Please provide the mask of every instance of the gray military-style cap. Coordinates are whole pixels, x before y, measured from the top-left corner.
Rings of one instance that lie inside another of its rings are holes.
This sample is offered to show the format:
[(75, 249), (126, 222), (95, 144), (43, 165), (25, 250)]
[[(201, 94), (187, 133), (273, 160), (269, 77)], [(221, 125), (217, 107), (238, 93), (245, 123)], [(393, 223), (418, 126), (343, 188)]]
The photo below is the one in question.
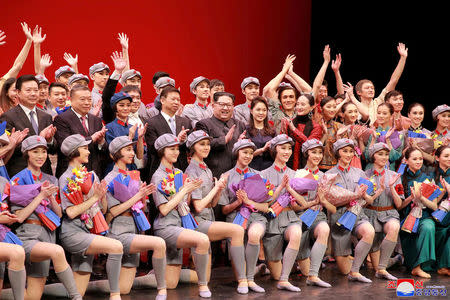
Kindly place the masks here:
[(191, 148), (196, 143), (201, 140), (206, 139), (212, 140), (212, 136), (211, 138), (207, 133), (202, 130), (197, 130), (188, 135), (186, 144), (188, 148)]
[(155, 83), (155, 87), (160, 89), (169, 85), (175, 87), (175, 80), (169, 77), (160, 77)]
[(254, 149), (252, 150), (256, 150), (257, 147), (256, 146), (250, 139), (240, 139), (242, 140), (238, 140), (234, 145), (232, 151), (232, 155), (237, 155), (238, 151), (241, 149), (249, 147)]
[(376, 143), (369, 148), (369, 157), (372, 158), (375, 153), (379, 151), (384, 150), (391, 151), (386, 143), (379, 142), (377, 143)]
[(42, 74), (39, 74), (34, 77), (38, 80), (38, 84), (45, 83), (50, 84), (50, 83), (46, 77)]
[(353, 140), (346, 138), (342, 138), (344, 139), (338, 139), (333, 145), (333, 151), (335, 155), (338, 151), (338, 150), (347, 146), (355, 147)]
[(436, 120), (438, 115), (444, 112), (449, 111), (450, 111), (450, 106), (446, 105), (448, 104), (444, 104), (436, 107), (432, 112), (432, 116), (434, 120)]
[(308, 150), (319, 147), (324, 147), (322, 142), (316, 139), (312, 139), (305, 141), (302, 145), (302, 149), (301, 147), (302, 153), (306, 153)]
[(162, 135), (157, 138), (154, 144), (155, 149), (158, 151), (166, 147), (174, 146), (175, 145), (179, 145), (180, 143), (178, 139), (175, 135), (168, 133)]
[(244, 90), (246, 86), (252, 83), (257, 84), (259, 87), (260, 85), (260, 84), (259, 80), (255, 77), (246, 77), (248, 78), (244, 78), (241, 84), (241, 89), (243, 89)]
[(292, 145), (294, 144), (294, 143), (293, 139), (285, 134), (280, 134), (270, 140), (270, 150), (273, 151), (274, 151), (277, 145), (279, 145), (289, 143)]
[(126, 82), (126, 80), (130, 79), (137, 76), (138, 77), (141, 79), (142, 77), (141, 73), (138, 71), (134, 69), (132, 69), (125, 71), (121, 76), (120, 81), (122, 85)]
[(89, 75), (93, 75), (94, 73), (103, 71), (104, 70), (108, 70), (109, 73), (110, 71), (110, 69), (108, 65), (102, 62), (100, 62), (93, 65), (89, 68)]
[(34, 136), (30, 136), (22, 141), (21, 148), (21, 152), (23, 153), (29, 150), (33, 149), (37, 147), (45, 147), (46, 149), (48, 148), (46, 139), (45, 138), (38, 135), (32, 135)]
[(83, 136), (79, 134), (74, 134), (65, 138), (61, 145), (61, 151), (64, 155), (68, 156), (80, 147), (88, 145), (92, 142), (92, 140), (88, 140)]
[(108, 148), (111, 155), (115, 155), (121, 149), (127, 146), (136, 144), (136, 142), (131, 140), (130, 140), (128, 136), (121, 136), (114, 138), (109, 145), (109, 147)]
[(55, 79), (57, 79), (62, 75), (66, 73), (69, 73), (76, 74), (75, 70), (69, 66), (68, 65), (58, 68), (55, 72)]
[(194, 78), (190, 85), (190, 90), (192, 94), (193, 92), (197, 86), (197, 85), (203, 81), (205, 81), (209, 84), (208, 85), (210, 84), (210, 80), (208, 78), (201, 76)]
[(87, 81), (88, 85), (89, 83), (89, 78), (87, 76), (80, 73), (79, 74), (75, 74), (70, 77), (68, 81), (68, 84), (69, 86), (78, 81), (83, 80)]

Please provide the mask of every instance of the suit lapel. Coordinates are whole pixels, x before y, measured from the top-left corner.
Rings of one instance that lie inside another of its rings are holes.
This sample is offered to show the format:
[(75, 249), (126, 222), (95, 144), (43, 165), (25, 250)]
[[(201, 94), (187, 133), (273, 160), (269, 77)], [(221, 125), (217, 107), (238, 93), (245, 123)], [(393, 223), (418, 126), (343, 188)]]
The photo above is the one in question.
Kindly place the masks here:
[(46, 113), (40, 110), (41, 109), (36, 109), (37, 116), (38, 122), (38, 129), (40, 133), (46, 126), (47, 128), (47, 124), (45, 124), (44, 119)]
[(88, 123), (89, 135), (91, 135), (96, 132), (95, 124), (94, 115), (90, 114), (88, 114)]
[(16, 128), (16, 130), (22, 130), (26, 128), (30, 129), (29, 130), (29, 136), (33, 135), (37, 135), (39, 133), (35, 133), (30, 121), (29, 118), (24, 111), (20, 106), (21, 105), (17, 105), (16, 116), (17, 114), (16, 122), (17, 122), (21, 125), (23, 125), (23, 128)]
[(160, 120), (159, 119), (160, 124), (162, 124), (161, 130), (162, 128), (163, 133), (172, 133), (172, 131), (169, 125), (165, 119), (161, 114), (158, 114), (157, 116)]
[(73, 131), (75, 133), (81, 134), (82, 135), (86, 137), (87, 135), (85, 131), (83, 125), (82, 127), (81, 121), (78, 117), (73, 111), (74, 110), (70, 109), (68, 111), (68, 120), (70, 125), (71, 123), (71, 126), (74, 126)]

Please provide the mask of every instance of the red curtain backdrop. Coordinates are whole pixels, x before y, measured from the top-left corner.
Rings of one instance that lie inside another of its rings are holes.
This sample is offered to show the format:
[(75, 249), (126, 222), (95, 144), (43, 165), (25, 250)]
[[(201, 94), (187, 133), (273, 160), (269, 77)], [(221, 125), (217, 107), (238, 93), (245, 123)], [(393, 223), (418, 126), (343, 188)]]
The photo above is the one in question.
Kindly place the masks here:
[[(155, 96), (151, 80), (154, 72), (162, 70), (168, 72), (176, 81), (176, 85), (181, 88), (183, 103), (191, 103), (195, 97), (189, 92), (189, 85), (193, 78), (202, 75), (211, 79), (218, 78), (225, 82), (226, 90), (235, 94), (238, 104), (244, 101), (240, 86), (242, 79), (248, 76), (258, 77), (263, 86), (280, 71), (285, 58), (289, 53), (297, 55), (293, 70), (309, 81), (311, 0), (256, 0), (244, 1), (240, 0), (146, 1), (142, 0), (124, 1), (111, 0), (83, 1), (62, 1), (46, 0), (36, 1), (17, 0), (1, 2), (0, 29), (6, 32), (6, 44), (0, 47), (0, 72), (5, 75), (26, 40), (19, 23), (25, 20), (32, 29), (38, 23), (47, 37), (42, 46), (41, 54), (50, 53), (54, 64), (44, 74), (50, 81), (54, 81), (54, 71), (65, 63), (63, 57), (64, 51), (79, 56), (79, 72), (88, 75), (88, 69), (92, 64), (102, 61), (113, 67), (110, 57), (112, 52), (122, 50), (116, 34), (126, 32), (130, 40), (130, 57), (131, 67), (140, 71), (143, 76), (142, 86), (144, 103), (152, 102)], [(33, 46), (20, 74), (33, 73)]]

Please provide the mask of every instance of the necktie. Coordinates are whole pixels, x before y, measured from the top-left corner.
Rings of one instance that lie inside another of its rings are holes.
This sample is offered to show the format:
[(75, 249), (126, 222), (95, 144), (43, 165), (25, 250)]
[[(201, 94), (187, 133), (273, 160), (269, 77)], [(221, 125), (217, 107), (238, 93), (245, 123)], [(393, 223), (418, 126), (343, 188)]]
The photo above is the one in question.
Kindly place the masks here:
[(169, 125), (173, 134), (176, 135), (176, 131), (175, 122), (174, 118), (170, 117), (172, 118), (169, 118)]
[(80, 117), (82, 125), (87, 135), (88, 133), (89, 135), (89, 131), (86, 125), (86, 118), (87, 117), (84, 116)]
[(38, 129), (38, 125), (34, 117), (35, 113), (36, 115), (35, 111), (30, 111), (29, 116), (30, 114), (30, 121), (32, 126), (34, 130), (36, 135), (38, 135), (39, 134)]

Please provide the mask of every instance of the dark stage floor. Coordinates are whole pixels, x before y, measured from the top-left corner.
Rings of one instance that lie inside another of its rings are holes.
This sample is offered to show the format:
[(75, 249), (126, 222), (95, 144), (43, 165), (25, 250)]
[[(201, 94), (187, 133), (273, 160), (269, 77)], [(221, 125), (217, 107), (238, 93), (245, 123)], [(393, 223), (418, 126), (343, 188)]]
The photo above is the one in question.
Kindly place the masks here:
[[(378, 299), (388, 299), (397, 298), (395, 289), (387, 289), (388, 281), (375, 278), (373, 270), (362, 269), (361, 272), (374, 281), (370, 284), (349, 282), (345, 276), (339, 275), (335, 263), (327, 263), (325, 269), (321, 270), (320, 274), (323, 279), (334, 286), (328, 289), (316, 287), (306, 286), (305, 277), (298, 274), (291, 274), (291, 282), (303, 290), (299, 293), (294, 293), (285, 291), (281, 291), (276, 288), (276, 282), (270, 279), (270, 275), (262, 276), (256, 278), (257, 283), (261, 284), (266, 290), (266, 294), (259, 294), (250, 292), (248, 295), (238, 295), (235, 290), (236, 284), (234, 281), (231, 268), (225, 267), (217, 268), (213, 269), (213, 276), (209, 286), (212, 292), (212, 299), (262, 299), (263, 297), (267, 300), (272, 299), (299, 299), (303, 297), (309, 297), (306, 299)], [(423, 286), (422, 295), (413, 297), (417, 299), (450, 299), (447, 292), (446, 296), (432, 296), (437, 291), (442, 292), (443, 288), (450, 289), (450, 278), (433, 273), (431, 279), (423, 281)], [(180, 284), (177, 289), (168, 291), (168, 299), (199, 299), (196, 285)], [(122, 299), (127, 300), (155, 299), (156, 290), (136, 290), (131, 292), (130, 295), (122, 296)], [(399, 278), (413, 278), (406, 273), (404, 266), (390, 269), (391, 274)], [(90, 294), (85, 297), (86, 300), (100, 299), (107, 299), (107, 295), (96, 295)], [(432, 288), (427, 290), (427, 286), (435, 286), (435, 292)], [(420, 280), (417, 277), (413, 280)]]

